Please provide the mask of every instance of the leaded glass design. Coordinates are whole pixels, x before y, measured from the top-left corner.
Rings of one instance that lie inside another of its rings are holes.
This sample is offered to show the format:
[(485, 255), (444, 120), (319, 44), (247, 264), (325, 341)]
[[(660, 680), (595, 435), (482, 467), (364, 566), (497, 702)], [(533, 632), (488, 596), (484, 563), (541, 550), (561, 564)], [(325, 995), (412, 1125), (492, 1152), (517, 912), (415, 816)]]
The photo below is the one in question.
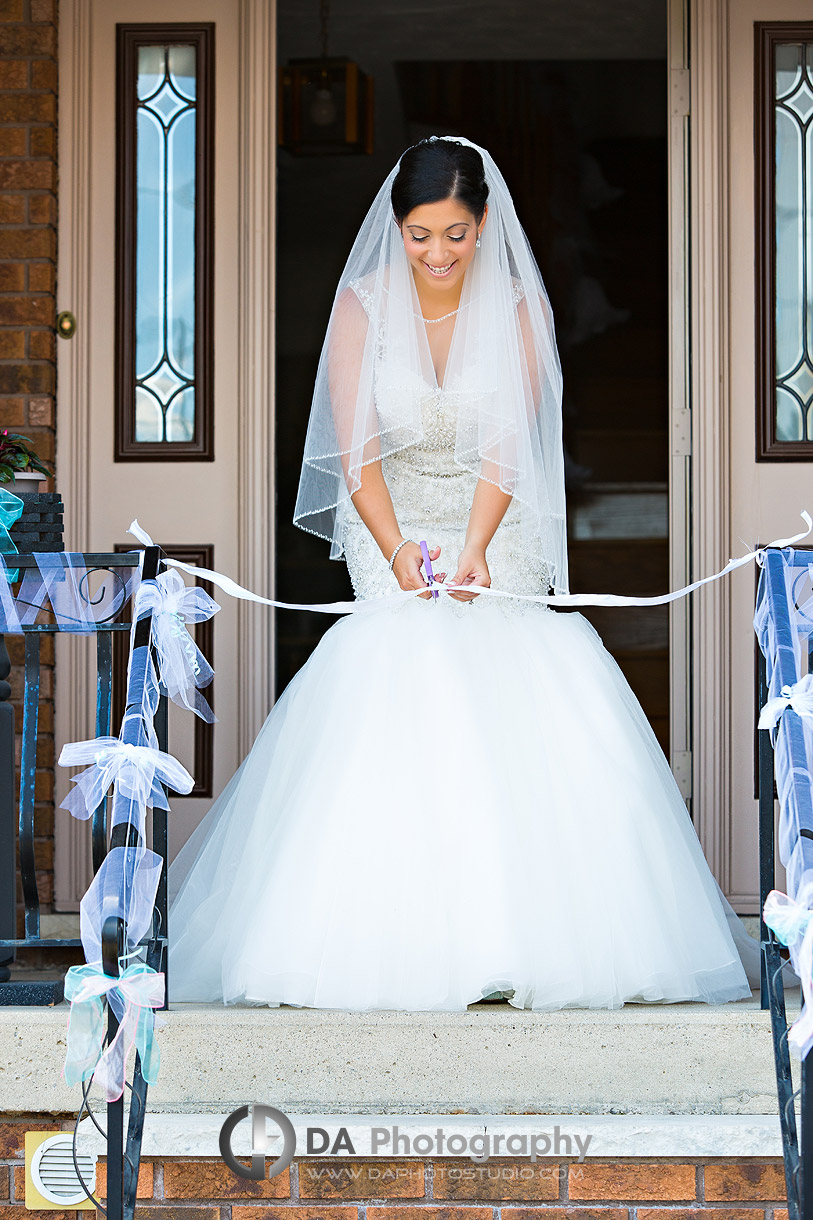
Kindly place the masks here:
[(191, 442), (195, 433), (195, 249), (196, 92), (196, 47), (185, 45), (143, 45), (138, 47), (136, 129), (135, 371), (135, 442)]
[(813, 41), (807, 42), (776, 42), (774, 49), (775, 182), (774, 187), (775, 294), (774, 313), (775, 339), (775, 442), (813, 442), (813, 123)]

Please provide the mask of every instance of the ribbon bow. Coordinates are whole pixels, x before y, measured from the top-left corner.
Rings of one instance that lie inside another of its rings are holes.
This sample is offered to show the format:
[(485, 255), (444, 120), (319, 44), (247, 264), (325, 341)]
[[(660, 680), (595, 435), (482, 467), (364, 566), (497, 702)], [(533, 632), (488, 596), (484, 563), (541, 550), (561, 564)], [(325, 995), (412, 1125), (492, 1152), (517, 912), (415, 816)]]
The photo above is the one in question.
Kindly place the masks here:
[[(19, 554), (18, 549), (10, 535), (10, 529), (21, 516), (24, 509), (24, 502), (22, 498), (0, 487), (0, 554)], [(8, 569), (8, 580), (11, 584), (18, 579), (19, 569)]]
[[(103, 1088), (107, 1101), (116, 1101), (124, 1091), (126, 1061), (134, 1041), (140, 1056), (142, 1074), (148, 1083), (156, 1082), (160, 1061), (160, 1052), (153, 1035), (157, 1017), (153, 1010), (164, 1003), (165, 976), (143, 962), (134, 962), (119, 977), (105, 974), (98, 963), (70, 967), (65, 978), (64, 994), (71, 1004), (67, 1030), (67, 1051), (63, 1074), (68, 1086), (92, 1077)], [(102, 1053), (104, 1035), (103, 1000), (105, 995), (119, 1020), (119, 1027), (112, 1042)], [(167, 1022), (157, 1018), (159, 1028)]]
[(758, 729), (771, 729), (777, 724), (785, 710), (790, 707), (801, 717), (813, 718), (813, 674), (807, 674), (794, 684), (783, 686), (779, 696), (768, 700), (761, 710), (758, 725)]
[(135, 602), (135, 615), (137, 619), (152, 613), (152, 638), (156, 648), (160, 678), (171, 700), (196, 713), (206, 722), (213, 723), (216, 717), (200, 690), (212, 681), (213, 671), (188, 631), (186, 624), (210, 619), (221, 607), (201, 588), (187, 587), (178, 571), (170, 570), (161, 573), (153, 580), (144, 581), (139, 587)]
[(87, 820), (102, 802), (112, 783), (120, 795), (136, 803), (139, 807), (150, 806), (168, 810), (169, 806), (161, 783), (179, 793), (188, 793), (194, 785), (193, 777), (173, 756), (153, 746), (133, 745), (114, 737), (100, 737), (95, 739), (65, 744), (57, 762), (62, 766), (75, 766), (90, 762), (91, 766), (72, 778), (76, 786), (61, 803), (60, 807), (68, 809), (79, 820)]
[(770, 890), (763, 908), (764, 923), (773, 930), (779, 940), (790, 948), (794, 967), (801, 980), (804, 1002), (802, 1012), (789, 1030), (788, 1043), (800, 1060), (804, 1058), (813, 1042), (813, 912), (781, 891)]

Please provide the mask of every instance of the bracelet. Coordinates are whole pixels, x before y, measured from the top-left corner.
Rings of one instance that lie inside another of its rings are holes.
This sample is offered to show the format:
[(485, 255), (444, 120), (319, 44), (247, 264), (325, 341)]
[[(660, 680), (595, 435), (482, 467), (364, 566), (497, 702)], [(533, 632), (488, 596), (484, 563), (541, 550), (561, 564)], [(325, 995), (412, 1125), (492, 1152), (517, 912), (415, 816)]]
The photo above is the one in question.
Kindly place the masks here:
[(389, 569), (392, 573), (395, 559), (401, 548), (412, 540), (408, 539), (403, 539), (395, 548), (389, 560)]

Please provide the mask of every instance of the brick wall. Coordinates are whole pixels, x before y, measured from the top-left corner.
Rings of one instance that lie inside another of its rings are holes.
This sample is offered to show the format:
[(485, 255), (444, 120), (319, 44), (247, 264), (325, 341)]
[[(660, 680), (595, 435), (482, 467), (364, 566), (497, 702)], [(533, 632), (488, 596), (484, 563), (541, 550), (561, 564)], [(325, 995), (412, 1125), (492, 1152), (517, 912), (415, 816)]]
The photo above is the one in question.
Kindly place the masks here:
[[(479, 1166), (466, 1157), (445, 1159), (296, 1158), (281, 1174), (257, 1183), (237, 1178), (221, 1160), (165, 1158), (143, 1159), (139, 1177), (136, 1220), (703, 1220), (787, 1220), (782, 1159), (639, 1159), (530, 1161), (517, 1158), (493, 1158)], [(48, 1122), (39, 1117), (0, 1123), (0, 1220), (31, 1220), (24, 1208), (24, 1130), (69, 1129), (74, 1124), (62, 1116)], [(104, 1202), (105, 1168), (102, 1160), (97, 1165), (97, 1196)], [(54, 1220), (70, 1215), (52, 1211)]]
[[(0, 0), (0, 426), (31, 436), (40, 455), (53, 461), (55, 450), (55, 307), (57, 191), (57, 16), (55, 0)], [(41, 898), (46, 911), (53, 903), (53, 695), (52, 644), (50, 640), (44, 652), (37, 783), (36, 846)], [(17, 707), (17, 725), (21, 723), (20, 706), (22, 641), (19, 637), (8, 640), (12, 666), (12, 699)], [(53, 490), (51, 479), (42, 488)]]
[(714, 1216), (719, 1220), (786, 1220), (782, 1161), (757, 1162), (728, 1160), (699, 1163), (665, 1160), (554, 1161), (545, 1163), (495, 1158), (480, 1166), (465, 1158), (425, 1161), (409, 1159), (381, 1160), (296, 1158), (290, 1167), (278, 1176), (256, 1183), (237, 1179), (222, 1161), (168, 1159), (145, 1162), (138, 1215), (144, 1220), (175, 1220), (179, 1209), (195, 1206), (200, 1220), (288, 1220), (690, 1220)]

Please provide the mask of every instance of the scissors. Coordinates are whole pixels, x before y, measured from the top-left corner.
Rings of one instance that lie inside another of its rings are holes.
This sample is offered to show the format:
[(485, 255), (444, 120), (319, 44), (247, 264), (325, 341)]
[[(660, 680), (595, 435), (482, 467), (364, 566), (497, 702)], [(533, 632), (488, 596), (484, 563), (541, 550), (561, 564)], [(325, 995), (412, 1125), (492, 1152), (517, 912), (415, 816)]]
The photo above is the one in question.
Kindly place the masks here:
[[(434, 576), (427, 544), (423, 539), (420, 543), (426, 575), (431, 589), (434, 583)], [(439, 598), (439, 591), (433, 587), (431, 595), (433, 599)]]

